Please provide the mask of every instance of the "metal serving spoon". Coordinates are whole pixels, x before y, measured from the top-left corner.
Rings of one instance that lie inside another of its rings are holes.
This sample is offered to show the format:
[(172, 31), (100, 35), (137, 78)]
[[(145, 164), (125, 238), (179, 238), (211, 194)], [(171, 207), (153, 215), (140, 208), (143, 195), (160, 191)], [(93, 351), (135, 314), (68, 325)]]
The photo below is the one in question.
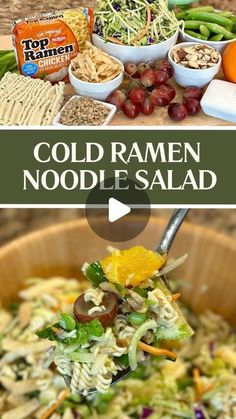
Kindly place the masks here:
[[(160, 254), (170, 253), (169, 252), (175, 237), (187, 214), (190, 209), (185, 209), (175, 209), (172, 214), (163, 235), (158, 246), (156, 251)], [(113, 377), (111, 385), (112, 385), (123, 379), (125, 376), (131, 372), (131, 368), (127, 368), (127, 369), (120, 371), (117, 375)], [(64, 379), (67, 386), (70, 388), (71, 377), (64, 375)], [(98, 391), (94, 389), (91, 389), (88, 394), (92, 394)], [(166, 278), (164, 276), (164, 280), (168, 288), (170, 288)], [(146, 357), (147, 359), (150, 355), (148, 353)]]

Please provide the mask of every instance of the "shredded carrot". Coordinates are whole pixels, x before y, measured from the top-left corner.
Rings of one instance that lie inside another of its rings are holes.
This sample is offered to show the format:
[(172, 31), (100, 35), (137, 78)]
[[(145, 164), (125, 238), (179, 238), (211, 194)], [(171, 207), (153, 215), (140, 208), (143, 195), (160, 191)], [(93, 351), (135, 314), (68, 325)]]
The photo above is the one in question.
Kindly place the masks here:
[(201, 380), (200, 376), (200, 372), (198, 368), (194, 368), (193, 371), (193, 377), (195, 386), (196, 396), (197, 401), (199, 401), (201, 398), (203, 392)]
[(120, 45), (124, 45), (124, 43), (116, 38), (114, 37), (107, 37), (108, 40), (113, 43)]
[(68, 389), (66, 389), (62, 391), (56, 401), (47, 409), (45, 413), (40, 416), (40, 419), (47, 419), (51, 416), (70, 394), (70, 390)]
[(170, 351), (166, 349), (161, 348), (157, 348), (140, 341), (138, 344), (138, 348), (153, 355), (160, 356), (164, 356), (173, 360), (176, 360), (177, 356), (175, 353)]
[(134, 43), (135, 42), (142, 40), (147, 33), (149, 29), (151, 22), (151, 11), (150, 7), (147, 6), (147, 21), (145, 27), (138, 35), (138, 36), (133, 39)]
[(171, 296), (171, 300), (172, 302), (176, 302), (181, 296), (181, 294), (179, 293), (175, 293), (177, 294), (172, 294)]

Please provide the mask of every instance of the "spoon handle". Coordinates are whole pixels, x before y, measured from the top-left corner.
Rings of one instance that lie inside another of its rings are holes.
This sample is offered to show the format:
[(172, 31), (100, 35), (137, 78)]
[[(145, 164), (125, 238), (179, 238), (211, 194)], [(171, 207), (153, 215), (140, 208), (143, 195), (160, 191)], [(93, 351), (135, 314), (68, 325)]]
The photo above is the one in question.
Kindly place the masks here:
[(171, 247), (173, 241), (178, 231), (186, 216), (189, 211), (189, 208), (185, 209), (185, 208), (174, 209), (173, 213), (165, 230), (161, 240), (156, 251), (160, 254), (168, 253)]

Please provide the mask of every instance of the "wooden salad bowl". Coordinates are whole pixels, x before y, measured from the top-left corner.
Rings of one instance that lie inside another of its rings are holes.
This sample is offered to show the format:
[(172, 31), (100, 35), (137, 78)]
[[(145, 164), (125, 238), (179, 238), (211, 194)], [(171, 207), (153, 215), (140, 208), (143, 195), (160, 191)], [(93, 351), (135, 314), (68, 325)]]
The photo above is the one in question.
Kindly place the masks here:
[[(106, 246), (110, 244), (118, 248), (126, 248), (138, 244), (154, 250), (166, 225), (166, 220), (155, 217), (151, 217), (147, 226), (143, 232), (133, 240), (119, 244), (107, 242), (95, 234), (88, 225), (86, 219), (82, 219), (49, 227), (24, 236), (0, 248), (0, 301), (4, 306), (16, 300), (19, 290), (23, 288), (25, 279), (32, 277), (39, 277), (48, 278), (52, 276), (60, 276), (81, 278), (81, 267), (85, 261), (97, 260), (106, 254)], [(197, 314), (209, 308), (222, 316), (236, 326), (236, 241), (208, 229), (191, 224), (185, 223), (178, 234), (173, 245), (171, 256), (178, 257), (186, 253), (189, 255), (187, 261), (170, 276), (181, 280), (182, 285), (182, 297), (193, 309)], [(138, 216), (123, 220), (123, 225), (125, 229), (131, 230), (142, 221)], [(109, 223), (103, 218), (97, 216), (97, 222), (103, 225), (104, 230), (109, 229)]]

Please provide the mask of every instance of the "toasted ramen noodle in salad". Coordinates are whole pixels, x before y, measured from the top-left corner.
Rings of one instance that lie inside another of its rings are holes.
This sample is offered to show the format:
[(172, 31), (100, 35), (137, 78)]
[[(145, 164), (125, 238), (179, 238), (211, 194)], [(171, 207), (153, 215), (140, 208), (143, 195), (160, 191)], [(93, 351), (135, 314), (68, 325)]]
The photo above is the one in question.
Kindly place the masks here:
[[(178, 340), (192, 336), (193, 332), (175, 302), (179, 295), (172, 295), (161, 278), (162, 274), (170, 268), (166, 263), (166, 255), (161, 255), (139, 246), (126, 250), (119, 250), (111, 249), (111, 254), (99, 262), (84, 265), (82, 271), (92, 286), (77, 298), (74, 304), (73, 313), (62, 313), (59, 320), (51, 326), (38, 332), (39, 337), (46, 338), (57, 343), (56, 348), (49, 359), (55, 363), (59, 372), (70, 379), (70, 389), (73, 394), (86, 394), (94, 389), (100, 392), (106, 392), (112, 383), (113, 378), (121, 371), (129, 368), (134, 371), (139, 363), (145, 360), (145, 354), (149, 353), (166, 358), (172, 361), (176, 361), (176, 354), (169, 350), (160, 346), (160, 341)], [(183, 262), (183, 257), (177, 263)]]
[[(88, 289), (90, 284), (87, 279), (76, 280), (55, 277), (50, 279), (32, 278), (26, 281), (27, 287), (19, 293), (20, 301), (11, 304), (8, 309), (0, 308), (0, 415), (2, 419), (44, 419), (48, 418), (55, 419), (127, 419), (131, 418), (170, 419), (184, 418), (189, 419), (232, 419), (236, 417), (236, 333), (219, 315), (209, 312), (196, 316), (182, 303), (182, 309), (196, 333), (193, 337), (175, 345), (178, 356), (176, 362), (167, 362), (162, 358), (150, 357), (123, 380), (108, 389), (107, 393), (96, 393), (85, 396), (71, 393), (67, 388), (63, 378), (52, 363), (53, 357), (64, 375), (66, 368), (71, 373), (71, 359), (65, 355), (54, 357), (56, 342), (39, 338), (36, 334), (38, 330), (58, 321), (61, 313), (70, 313), (72, 320), (68, 317), (61, 317), (68, 325), (74, 325), (72, 314), (75, 300)], [(91, 268), (88, 274), (94, 283), (100, 283), (101, 270)], [(93, 326), (93, 333), (100, 334), (101, 327), (96, 322)], [(85, 368), (90, 364), (79, 361), (76, 366)], [(73, 351), (63, 350), (70, 355)], [(61, 347), (70, 348), (63, 343)], [(80, 353), (88, 351), (85, 347)], [(176, 279), (171, 286), (177, 285)], [(140, 290), (146, 289), (139, 285)]]

